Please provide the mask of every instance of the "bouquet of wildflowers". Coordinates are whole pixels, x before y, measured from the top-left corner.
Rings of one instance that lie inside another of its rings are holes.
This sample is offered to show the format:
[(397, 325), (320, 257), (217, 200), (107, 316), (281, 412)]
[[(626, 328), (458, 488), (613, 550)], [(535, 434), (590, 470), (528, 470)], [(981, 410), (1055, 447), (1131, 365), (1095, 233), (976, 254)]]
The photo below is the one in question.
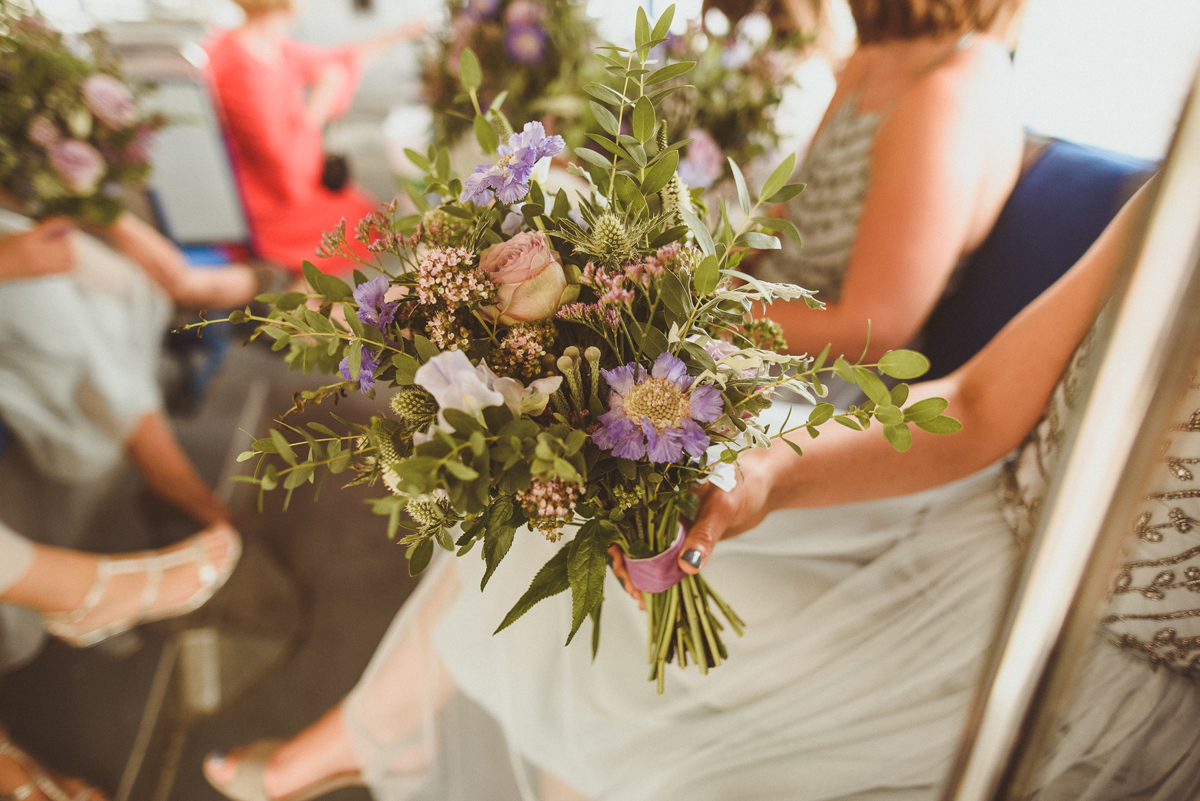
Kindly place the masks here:
[(472, 51), (482, 66), (483, 79), (475, 93), (476, 104), (490, 111), (503, 109), (510, 120), (540, 120), (575, 145), (581, 144), (588, 100), (581, 87), (590, 80), (588, 73), (596, 68), (589, 57), (596, 43), (596, 29), (581, 0), (450, 0), (450, 27), (433, 42), (422, 63), (422, 84), (424, 99), (434, 114), (434, 141), (450, 147), (471, 129), (473, 117), (461, 88), (458, 67), (463, 51)]
[(89, 224), (113, 223), (123, 210), (123, 188), (140, 183), (149, 174), (149, 150), (152, 133), (166, 121), (161, 117), (140, 114), (136, 96), (126, 85), (99, 32), (68, 38), (48, 26), (40, 16), (26, 14), (4, 0), (0, 0), (0, 135), (0, 188), (22, 204), (22, 211), (35, 218), (64, 214)]
[[(539, 167), (565, 147), (534, 121), (513, 133), (500, 115), (475, 120), (482, 146), (496, 155), (463, 181), (451, 173), (446, 150), (408, 156), (428, 171), (424, 188), (411, 194), (421, 213), (397, 219), (394, 204), (360, 221), (353, 235), (382, 257), (376, 278), (356, 271), (353, 286), (305, 265), (314, 292), (261, 296), (274, 307), (265, 317), (237, 311), (232, 321), (254, 320), (294, 368), (338, 373), (342, 381), (300, 395), (301, 404), (348, 391), (387, 396), (386, 409), (369, 420), (279, 426), (242, 456), (260, 459), (251, 480), (264, 490), (293, 489), (328, 473), (381, 484), (388, 493), (372, 502), (407, 549), (412, 574), (425, 569), (437, 547), (462, 555), (481, 548), (486, 583), (517, 537), (540, 536), (562, 544), (500, 626), (502, 630), (540, 600), (570, 590), (572, 603), (571, 639), (590, 616), (596, 648), (610, 548), (617, 547), (647, 600), (650, 678), (662, 687), (666, 663), (695, 664), (704, 673), (728, 656), (723, 638), (743, 625), (729, 605), (701, 575), (685, 576), (676, 564), (683, 522), (697, 511), (692, 489), (706, 482), (732, 482), (739, 452), (803, 427), (813, 435), (829, 420), (860, 430), (877, 421), (895, 448), (908, 448), (911, 425), (946, 433), (956, 428), (939, 399), (905, 407), (906, 384), (889, 390), (871, 368), (902, 380), (923, 373), (928, 361), (911, 351), (889, 352), (874, 366), (786, 353), (776, 324), (749, 316), (753, 308), (780, 299), (822, 305), (804, 288), (759, 281), (735, 269), (749, 250), (779, 247), (771, 231), (796, 236), (789, 223), (756, 215), (763, 204), (783, 202), (801, 189), (787, 183), (795, 157), (781, 163), (753, 199), (737, 167), (731, 164), (746, 222), (735, 231), (724, 206), (709, 216), (678, 177), (679, 145), (668, 142), (655, 105), (675, 89), (661, 87), (682, 68), (656, 65), (648, 55), (664, 38), (672, 10), (653, 27), (639, 10), (635, 49), (605, 46), (601, 58), (623, 77), (618, 90), (589, 84), (606, 136), (596, 137), (604, 152), (579, 148), (571, 169), (591, 187), (586, 196), (546, 195), (538, 181)], [(814, 399), (812, 413), (772, 430), (759, 416), (782, 386)], [(828, 372), (858, 382), (872, 400), (844, 414), (817, 400)], [(324, 252), (353, 258), (344, 226), (326, 237)], [(468, 95), (477, 93), (482, 77), (466, 53), (459, 72)]]
[(714, 36), (694, 21), (682, 35), (670, 36), (665, 48), (666, 64), (695, 62), (685, 81), (691, 85), (664, 100), (661, 112), (670, 130), (685, 134), (692, 141), (684, 151), (679, 173), (691, 186), (708, 188), (731, 176), (726, 159), (745, 165), (775, 151), (780, 141), (775, 126), (775, 114), (786, 88), (795, 84), (793, 72), (804, 37), (797, 35), (780, 38), (772, 35), (772, 25), (761, 12), (745, 16), (726, 36)]

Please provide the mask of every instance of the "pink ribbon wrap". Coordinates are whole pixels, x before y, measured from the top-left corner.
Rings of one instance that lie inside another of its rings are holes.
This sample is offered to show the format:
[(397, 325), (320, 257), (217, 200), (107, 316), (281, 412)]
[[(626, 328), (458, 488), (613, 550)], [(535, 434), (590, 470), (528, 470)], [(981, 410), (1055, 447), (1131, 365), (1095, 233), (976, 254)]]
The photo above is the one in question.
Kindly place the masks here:
[(626, 557), (624, 561), (630, 578), (635, 586), (644, 592), (655, 593), (665, 591), (679, 582), (687, 575), (678, 567), (678, 556), (684, 545), (686, 531), (680, 523), (676, 539), (668, 550), (652, 557), (637, 559)]

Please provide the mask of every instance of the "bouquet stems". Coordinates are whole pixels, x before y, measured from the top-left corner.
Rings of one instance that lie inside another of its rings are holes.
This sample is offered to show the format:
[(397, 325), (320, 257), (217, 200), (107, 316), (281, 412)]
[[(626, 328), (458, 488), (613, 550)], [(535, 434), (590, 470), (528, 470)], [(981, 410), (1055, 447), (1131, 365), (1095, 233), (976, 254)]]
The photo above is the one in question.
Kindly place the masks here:
[[(651, 667), (649, 680), (656, 683), (658, 694), (663, 692), (665, 680), (665, 666), (675, 661), (683, 669), (692, 661), (703, 675), (729, 657), (721, 635), (725, 626), (715, 613), (718, 609), (737, 636), (741, 636), (744, 622), (712, 588), (702, 575), (687, 575), (675, 585), (661, 592), (644, 594), (648, 619), (648, 661)], [(661, 553), (671, 547), (666, 534), (677, 530), (679, 511), (671, 504), (661, 511), (657, 521), (651, 511), (647, 510), (645, 538), (654, 552)]]

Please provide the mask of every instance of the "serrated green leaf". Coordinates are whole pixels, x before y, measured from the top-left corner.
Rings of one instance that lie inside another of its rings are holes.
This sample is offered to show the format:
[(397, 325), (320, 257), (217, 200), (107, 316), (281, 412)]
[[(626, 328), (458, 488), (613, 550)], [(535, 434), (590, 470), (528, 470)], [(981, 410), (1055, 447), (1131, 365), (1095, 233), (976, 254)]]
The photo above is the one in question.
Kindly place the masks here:
[(483, 590), (497, 567), (511, 547), (517, 527), (512, 521), (514, 508), (513, 497), (508, 495), (502, 495), (493, 500), (487, 511), (485, 537), (483, 551), (486, 569), (479, 588)]
[(464, 89), (468, 91), (478, 90), (482, 83), (482, 70), (479, 60), (474, 52), (469, 48), (464, 48), (460, 56), (459, 67), (459, 79)]
[(912, 350), (901, 349), (887, 352), (880, 358), (878, 367), (881, 372), (891, 377), (903, 380), (913, 379), (925, 374), (930, 369), (930, 361), (924, 355)]
[(568, 574), (568, 564), (569, 549), (562, 546), (539, 570), (526, 591), (507, 614), (494, 633), (499, 633), (517, 620), (538, 602), (566, 591), (571, 586)]
[(603, 585), (607, 570), (607, 550), (615, 535), (615, 526), (607, 520), (593, 518), (582, 526), (568, 546), (568, 578), (572, 596), (572, 627), (567, 639), (569, 644), (585, 619), (603, 599)]

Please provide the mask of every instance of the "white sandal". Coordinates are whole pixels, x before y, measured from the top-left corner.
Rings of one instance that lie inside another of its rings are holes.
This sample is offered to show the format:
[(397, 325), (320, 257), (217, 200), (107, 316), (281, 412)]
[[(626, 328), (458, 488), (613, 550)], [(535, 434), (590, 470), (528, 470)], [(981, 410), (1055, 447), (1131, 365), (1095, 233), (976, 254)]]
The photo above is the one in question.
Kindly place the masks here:
[(0, 758), (7, 758), (18, 764), (28, 777), (25, 783), (13, 789), (0, 793), (0, 798), (23, 801), (39, 793), (51, 801), (85, 801), (98, 792), (93, 788), (86, 786), (73, 796), (69, 795), (57, 782), (48, 775), (43, 767), (27, 753), (13, 743), (0, 732)]
[[(202, 606), (228, 579), (241, 556), (241, 541), (237, 532), (228, 525), (220, 524), (192, 537), (187, 546), (167, 553), (120, 558), (100, 558), (94, 583), (79, 606), (67, 612), (41, 614), (43, 625), (49, 633), (75, 647), (88, 647), (128, 630), (139, 624), (186, 614)], [(133, 615), (97, 626), (84, 624), (84, 620), (97, 608), (106, 593), (110, 579), (116, 575), (146, 574), (146, 584), (142, 592), (140, 608)], [(155, 609), (165, 570), (195, 564), (201, 585), (191, 596), (178, 603)], [(225, 538), (227, 549), (222, 565), (216, 566), (210, 562), (205, 544), (206, 540), (215, 537)]]

